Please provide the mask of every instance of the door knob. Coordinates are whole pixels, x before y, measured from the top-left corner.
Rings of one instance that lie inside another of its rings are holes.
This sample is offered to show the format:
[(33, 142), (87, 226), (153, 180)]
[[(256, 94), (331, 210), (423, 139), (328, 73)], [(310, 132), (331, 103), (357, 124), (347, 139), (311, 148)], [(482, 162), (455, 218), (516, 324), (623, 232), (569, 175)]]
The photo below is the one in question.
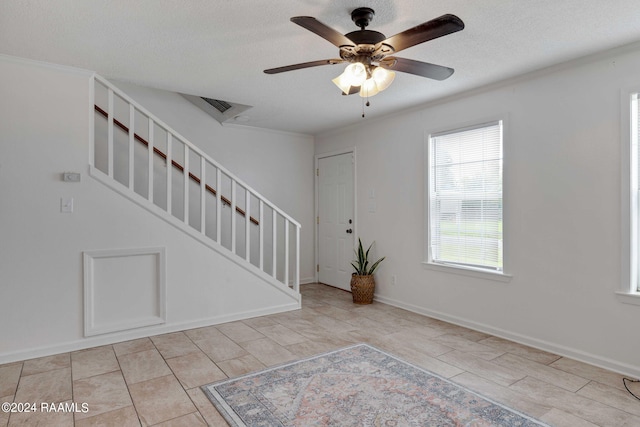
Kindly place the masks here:
[(346, 232), (347, 233), (351, 234), (353, 232), (352, 229), (347, 229)]

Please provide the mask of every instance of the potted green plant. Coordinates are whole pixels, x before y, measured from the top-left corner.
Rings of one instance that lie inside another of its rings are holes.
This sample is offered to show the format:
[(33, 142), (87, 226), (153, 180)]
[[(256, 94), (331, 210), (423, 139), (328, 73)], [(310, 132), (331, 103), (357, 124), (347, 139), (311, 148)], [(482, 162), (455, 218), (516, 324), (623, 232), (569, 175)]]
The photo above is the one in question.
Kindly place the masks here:
[(354, 303), (359, 304), (372, 304), (375, 287), (375, 280), (373, 274), (385, 257), (383, 257), (371, 264), (369, 262), (369, 253), (373, 245), (373, 242), (365, 252), (360, 237), (358, 240), (358, 248), (356, 251), (356, 259), (351, 264), (355, 270), (352, 276), (350, 284)]

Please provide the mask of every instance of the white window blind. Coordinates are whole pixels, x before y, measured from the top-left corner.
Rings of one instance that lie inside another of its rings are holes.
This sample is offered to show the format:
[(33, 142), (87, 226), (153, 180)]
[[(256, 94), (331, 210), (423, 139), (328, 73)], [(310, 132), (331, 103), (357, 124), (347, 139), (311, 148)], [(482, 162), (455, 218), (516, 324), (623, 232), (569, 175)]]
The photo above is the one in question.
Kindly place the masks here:
[(503, 271), (503, 222), (502, 183), (503, 156), (502, 137), (502, 121), (475, 126), (429, 136), (429, 228), (430, 262), (486, 270)]

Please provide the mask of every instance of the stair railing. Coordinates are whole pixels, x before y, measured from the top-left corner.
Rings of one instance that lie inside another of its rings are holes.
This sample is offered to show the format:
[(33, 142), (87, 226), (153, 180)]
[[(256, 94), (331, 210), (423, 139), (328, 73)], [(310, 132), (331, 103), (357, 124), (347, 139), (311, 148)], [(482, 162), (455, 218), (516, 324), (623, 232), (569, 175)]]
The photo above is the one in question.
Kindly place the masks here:
[[(195, 228), (202, 236), (207, 237), (207, 218), (211, 216), (207, 210), (208, 197), (215, 197), (215, 227), (214, 242), (223, 246), (223, 219), (222, 206), (231, 207), (230, 226), (225, 231), (230, 233), (230, 242), (227, 249), (299, 293), (300, 259), (300, 224), (247, 184), (238, 178), (209, 156), (101, 76), (95, 74), (91, 89), (92, 109), (107, 119), (106, 156), (101, 167), (96, 166), (96, 149), (95, 137), (91, 137), (90, 162), (92, 167), (106, 174), (110, 179), (115, 180), (117, 167), (115, 151), (116, 131), (126, 133), (128, 137), (127, 150), (127, 170), (120, 182), (132, 192), (139, 186), (140, 171), (136, 171), (136, 141), (146, 147), (144, 182), (147, 200), (154, 204), (154, 183), (159, 179), (155, 176), (157, 157), (162, 158), (166, 165), (163, 202), (155, 204), (171, 215), (181, 219), (185, 226)], [(190, 186), (191, 181), (199, 186), (199, 224), (191, 224), (189, 211), (192, 204)], [(174, 182), (177, 174), (182, 175), (181, 202), (181, 212), (174, 212)], [(258, 227), (257, 240), (257, 259), (252, 260), (252, 225)], [(127, 110), (128, 126), (116, 118), (116, 98), (120, 103), (118, 112), (122, 115), (123, 106)], [(99, 89), (106, 92), (106, 109), (96, 104), (96, 93)], [(148, 123), (144, 130), (147, 134), (145, 138), (136, 133), (140, 121), (139, 117), (144, 117)], [(251, 216), (252, 200), (257, 202), (258, 220)], [(265, 238), (271, 238), (270, 255), (266, 260), (265, 247)], [(237, 241), (238, 228), (243, 225), (244, 241), (239, 245)], [(161, 142), (153, 136), (161, 131), (166, 135), (166, 140)], [(222, 195), (223, 182), (230, 193), (230, 198)], [(236, 211), (243, 217), (244, 224), (238, 224)], [(266, 223), (270, 225), (270, 236), (265, 236)], [(214, 180), (209, 175), (215, 175), (216, 190), (210, 183)], [(244, 192), (243, 201), (238, 198), (238, 192)], [(163, 152), (156, 144), (166, 147)], [(244, 254), (239, 253), (242, 245)], [(90, 117), (94, 120), (93, 110)], [(291, 227), (294, 234), (290, 234)], [(177, 161), (178, 156), (182, 162)]]

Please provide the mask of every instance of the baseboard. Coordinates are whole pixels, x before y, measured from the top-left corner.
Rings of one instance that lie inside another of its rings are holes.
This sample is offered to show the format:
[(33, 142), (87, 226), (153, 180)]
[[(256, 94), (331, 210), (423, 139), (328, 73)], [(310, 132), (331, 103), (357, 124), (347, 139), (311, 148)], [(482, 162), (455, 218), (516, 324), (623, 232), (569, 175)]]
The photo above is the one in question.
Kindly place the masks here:
[(485, 333), (565, 357), (569, 358), (635, 378), (640, 378), (640, 368), (569, 347), (527, 336), (458, 317), (449, 315), (444, 313), (428, 309), (389, 298), (380, 296), (375, 296), (376, 301), (407, 310), (416, 313)]
[(76, 340), (60, 344), (29, 349), (0, 355), (0, 365), (8, 363), (85, 349), (104, 345), (108, 345), (126, 341), (202, 327), (210, 326), (224, 323), (296, 310), (301, 308), (302, 303), (298, 302), (254, 310), (190, 321), (148, 327)]
[(315, 277), (310, 277), (306, 278), (301, 278), (300, 280), (300, 284), (307, 284), (316, 283), (316, 281)]

